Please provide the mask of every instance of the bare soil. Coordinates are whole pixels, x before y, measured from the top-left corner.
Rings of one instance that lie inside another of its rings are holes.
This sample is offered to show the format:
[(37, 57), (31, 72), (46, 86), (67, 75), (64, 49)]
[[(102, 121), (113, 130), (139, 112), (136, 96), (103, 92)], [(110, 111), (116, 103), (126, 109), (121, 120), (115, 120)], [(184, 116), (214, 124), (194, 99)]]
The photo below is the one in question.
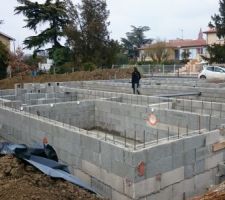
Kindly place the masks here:
[(14, 84), (19, 83), (32, 83), (55, 82), (74, 81), (95, 80), (101, 80), (116, 79), (127, 78), (131, 78), (132, 68), (127, 68), (129, 69), (98, 69), (90, 72), (85, 71), (81, 71), (67, 74), (60, 74), (52, 75), (48, 74), (40, 75), (34, 78), (29, 75), (23, 76), (21, 75), (16, 77), (0, 80), (0, 89), (10, 89), (14, 88)]
[(0, 159), (0, 199), (3, 200), (64, 200), (100, 200), (100, 198), (93, 194), (70, 183), (60, 179), (54, 179), (50, 177), (45, 175), (36, 169), (32, 166), (12, 156), (2, 156)]
[(212, 187), (210, 190), (203, 195), (196, 197), (190, 200), (225, 200), (225, 182), (221, 183), (220, 185)]

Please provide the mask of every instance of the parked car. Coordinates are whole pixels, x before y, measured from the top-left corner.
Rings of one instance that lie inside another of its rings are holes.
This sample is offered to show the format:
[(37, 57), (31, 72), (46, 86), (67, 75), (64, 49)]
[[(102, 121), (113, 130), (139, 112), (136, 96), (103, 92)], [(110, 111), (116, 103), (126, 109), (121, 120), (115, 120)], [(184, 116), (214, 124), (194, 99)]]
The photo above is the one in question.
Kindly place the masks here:
[(224, 80), (225, 82), (225, 69), (221, 67), (217, 66), (213, 66), (207, 65), (209, 66), (203, 66), (203, 70), (199, 73), (198, 78), (200, 79), (215, 80)]

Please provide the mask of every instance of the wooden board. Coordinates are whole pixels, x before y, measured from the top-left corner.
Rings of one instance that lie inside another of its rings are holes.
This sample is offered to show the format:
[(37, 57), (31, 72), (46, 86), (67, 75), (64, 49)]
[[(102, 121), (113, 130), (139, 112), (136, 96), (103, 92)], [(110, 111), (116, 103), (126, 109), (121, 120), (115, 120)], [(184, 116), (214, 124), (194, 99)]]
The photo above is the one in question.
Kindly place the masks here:
[(213, 153), (214, 152), (221, 150), (225, 148), (225, 141), (221, 142), (213, 144), (212, 151), (213, 149)]

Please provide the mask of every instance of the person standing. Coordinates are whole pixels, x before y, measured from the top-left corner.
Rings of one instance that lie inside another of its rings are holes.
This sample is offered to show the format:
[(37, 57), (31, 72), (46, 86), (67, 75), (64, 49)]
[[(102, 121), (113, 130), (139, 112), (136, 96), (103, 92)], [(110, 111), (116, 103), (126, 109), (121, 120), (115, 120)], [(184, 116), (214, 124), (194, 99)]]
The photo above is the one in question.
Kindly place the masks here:
[(134, 71), (132, 73), (132, 78), (131, 83), (132, 81), (133, 94), (140, 94), (140, 91), (138, 90), (139, 86), (140, 78), (141, 80), (141, 75), (137, 68), (135, 67), (134, 66)]

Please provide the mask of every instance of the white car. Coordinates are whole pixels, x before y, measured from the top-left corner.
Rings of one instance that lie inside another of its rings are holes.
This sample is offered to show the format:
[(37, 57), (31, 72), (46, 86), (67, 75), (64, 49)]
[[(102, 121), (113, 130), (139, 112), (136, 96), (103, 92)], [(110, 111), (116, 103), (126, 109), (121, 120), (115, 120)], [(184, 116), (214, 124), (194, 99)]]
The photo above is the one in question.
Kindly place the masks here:
[(221, 67), (217, 66), (203, 66), (203, 70), (199, 73), (198, 78), (200, 79), (215, 80), (224, 80), (225, 82), (225, 69)]

